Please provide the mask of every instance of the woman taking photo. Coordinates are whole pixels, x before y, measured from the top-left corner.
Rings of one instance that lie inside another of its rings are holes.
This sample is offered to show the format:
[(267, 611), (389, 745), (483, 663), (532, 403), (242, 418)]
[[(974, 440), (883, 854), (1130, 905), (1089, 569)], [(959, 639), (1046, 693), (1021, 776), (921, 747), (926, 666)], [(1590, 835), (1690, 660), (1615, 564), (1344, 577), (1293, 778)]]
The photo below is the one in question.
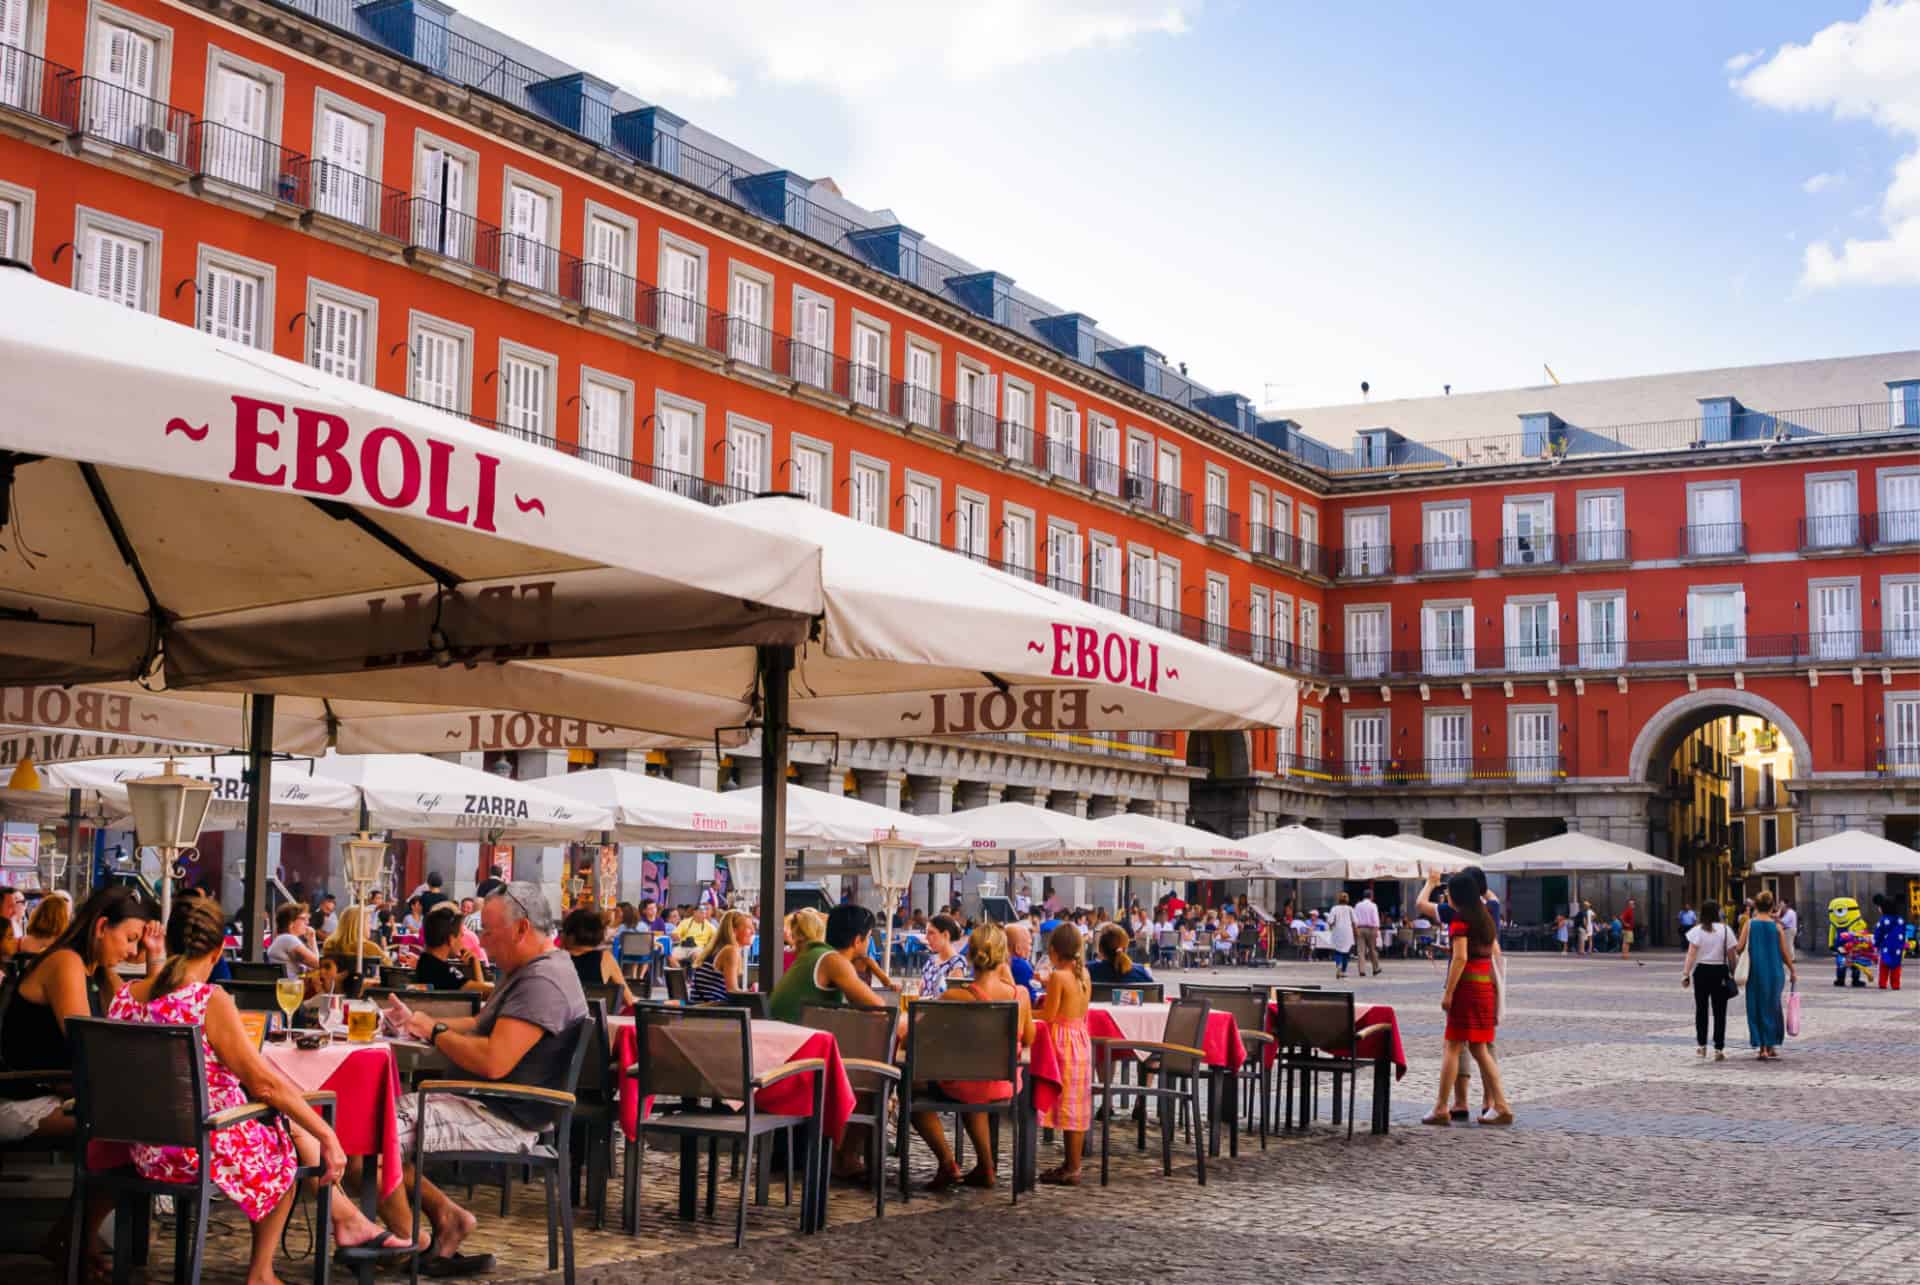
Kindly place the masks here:
[(1498, 1002), (1493, 961), (1498, 933), (1491, 914), (1481, 900), (1478, 885), (1469, 873), (1455, 874), (1448, 884), (1452, 959), (1440, 1006), (1447, 1015), (1441, 1079), (1435, 1108), (1421, 1123), (1441, 1127), (1450, 1127), (1448, 1101), (1453, 1097), (1459, 1057), (1463, 1047), (1478, 1065), (1489, 1105), (1480, 1118), (1481, 1125), (1509, 1126), (1515, 1121), (1492, 1050), (1496, 1032)]
[(1783, 995), (1787, 981), (1798, 979), (1789, 941), (1773, 917), (1774, 901), (1772, 892), (1763, 890), (1753, 899), (1752, 913), (1740, 932), (1737, 950), (1749, 959), (1746, 987), (1746, 1007), (1751, 1045), (1757, 1050), (1757, 1060), (1777, 1060), (1785, 1035)]
[(1711, 1010), (1715, 1061), (1725, 1061), (1726, 1008), (1731, 995), (1732, 967), (1739, 948), (1734, 932), (1721, 921), (1721, 910), (1717, 901), (1709, 900), (1701, 905), (1697, 923), (1687, 931), (1688, 948), (1683, 967), (1682, 988), (1693, 987), (1694, 997), (1697, 1057), (1705, 1058), (1707, 1052), (1709, 1011)]

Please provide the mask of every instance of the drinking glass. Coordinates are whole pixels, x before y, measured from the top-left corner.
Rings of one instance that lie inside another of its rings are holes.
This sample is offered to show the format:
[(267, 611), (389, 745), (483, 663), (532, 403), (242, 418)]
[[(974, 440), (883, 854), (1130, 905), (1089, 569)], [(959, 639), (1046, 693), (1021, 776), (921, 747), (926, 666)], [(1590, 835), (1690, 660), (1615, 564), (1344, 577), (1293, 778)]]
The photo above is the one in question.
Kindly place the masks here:
[(276, 1000), (286, 1019), (283, 1035), (290, 1036), (293, 1017), (304, 998), (304, 985), (299, 979), (283, 977), (276, 982)]
[(369, 1001), (354, 1000), (350, 1003), (347, 1012), (347, 1039), (353, 1043), (367, 1043), (372, 1041), (377, 1033), (380, 1019), (378, 1007)]

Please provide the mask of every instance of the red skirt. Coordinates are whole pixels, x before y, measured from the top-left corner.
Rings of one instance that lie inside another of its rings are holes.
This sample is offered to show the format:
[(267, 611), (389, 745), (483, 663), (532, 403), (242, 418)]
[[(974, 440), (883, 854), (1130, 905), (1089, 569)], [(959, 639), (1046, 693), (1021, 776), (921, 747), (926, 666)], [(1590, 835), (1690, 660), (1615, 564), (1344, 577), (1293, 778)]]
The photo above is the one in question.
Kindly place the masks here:
[(1481, 961), (1470, 962), (1456, 987), (1448, 1012), (1444, 1035), (1446, 1040), (1473, 1043), (1490, 1043), (1494, 1041), (1497, 1021), (1497, 999), (1491, 964)]

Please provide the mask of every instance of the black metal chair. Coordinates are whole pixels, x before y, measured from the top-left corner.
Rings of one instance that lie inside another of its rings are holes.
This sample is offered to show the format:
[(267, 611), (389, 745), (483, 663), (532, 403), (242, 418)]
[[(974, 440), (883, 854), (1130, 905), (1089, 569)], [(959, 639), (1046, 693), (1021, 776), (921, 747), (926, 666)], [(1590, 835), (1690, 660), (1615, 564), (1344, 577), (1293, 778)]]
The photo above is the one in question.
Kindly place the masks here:
[(754, 1020), (768, 1020), (767, 995), (762, 992), (740, 992), (730, 991), (727, 996), (726, 1006), (747, 1009)]
[[(875, 1199), (876, 1217), (884, 1217), (886, 1197), (885, 1164), (885, 1135), (890, 1101), (902, 1077), (899, 1069), (891, 1063), (897, 1014), (889, 1007), (806, 1005), (801, 1008), (800, 1024), (833, 1034), (856, 1097), (848, 1124), (868, 1127), (867, 1164)], [(823, 1145), (820, 1169), (824, 1181), (830, 1181), (831, 1141)], [(826, 1222), (824, 1200), (820, 1212), (822, 1226)]]
[[(1207, 1001), (1181, 998), (1171, 1003), (1162, 1041), (1095, 1040), (1096, 1075), (1093, 1088), (1102, 1109), (1096, 1113), (1101, 1121), (1101, 1185), (1108, 1184), (1113, 1099), (1128, 1097), (1157, 1099), (1162, 1106), (1159, 1112), (1163, 1175), (1171, 1176), (1175, 1112), (1167, 1108), (1180, 1105), (1191, 1111), (1193, 1120), (1202, 1121), (1200, 1083), (1207, 1074), (1203, 1044), (1210, 1006)], [(1138, 1083), (1113, 1080), (1114, 1055), (1123, 1051), (1143, 1058)], [(1206, 1185), (1207, 1130), (1194, 1127), (1199, 1186)], [(1145, 1115), (1137, 1117), (1137, 1148), (1145, 1150)]]
[(1212, 967), (1214, 960), (1214, 933), (1210, 931), (1200, 931), (1195, 934), (1194, 944), (1190, 947), (1183, 946), (1181, 950), (1183, 967), (1197, 966), (1204, 967)]
[(1115, 983), (1091, 982), (1091, 1003), (1113, 1003), (1117, 991), (1129, 991), (1138, 993), (1141, 1004), (1156, 1004), (1165, 1002), (1165, 984), (1160, 982), (1146, 983)]
[[(744, 1246), (748, 1189), (756, 1171), (754, 1152), (758, 1139), (787, 1129), (800, 1132), (810, 1161), (803, 1169), (802, 1232), (817, 1230), (815, 1208), (824, 1213), (824, 1188), (816, 1179), (820, 1121), (824, 1102), (825, 1060), (800, 1058), (763, 1073), (754, 1071), (750, 1016), (745, 1009), (710, 1006), (692, 1008), (646, 1005), (635, 1009), (636, 1061), (623, 1073), (634, 1078), (641, 1102), (654, 1108), (640, 1119), (626, 1146), (626, 1226), (637, 1234), (645, 1137), (651, 1133), (680, 1140), (679, 1207), (682, 1219), (694, 1218), (699, 1172), (699, 1141), (707, 1140), (709, 1157), (706, 1209), (711, 1217), (717, 1204), (717, 1154), (720, 1143), (738, 1144), (743, 1149), (736, 1226), (736, 1247)], [(756, 1109), (754, 1094), (796, 1074), (815, 1074), (812, 1109), (809, 1115), (763, 1114)], [(678, 1110), (665, 1111), (661, 1098), (678, 1098)]]
[(235, 959), (228, 961), (227, 965), (231, 980), (236, 981), (265, 982), (275, 982), (286, 975), (286, 968), (281, 964), (266, 962), (253, 962)]
[[(571, 1050), (563, 1087), (547, 1087), (499, 1081), (425, 1080), (416, 1086), (416, 1114), (411, 1160), (418, 1175), (425, 1161), (424, 1143), (432, 1098), (457, 1097), (477, 1100), (482, 1106), (509, 1104), (544, 1115), (538, 1130), (541, 1141), (533, 1152), (435, 1151), (433, 1160), (455, 1164), (514, 1165), (540, 1170), (544, 1181), (548, 1216), (548, 1270), (562, 1269), (565, 1285), (575, 1285), (573, 1202), (571, 1198), (571, 1128), (582, 1067), (595, 1038), (596, 1024), (592, 1015), (576, 1023), (570, 1032)], [(412, 1225), (419, 1226), (420, 1192), (416, 1182), (411, 1197)], [(410, 1272), (410, 1285), (418, 1285), (419, 1258), (415, 1255)]]
[(478, 992), (380, 988), (370, 987), (364, 990), (362, 998), (369, 999), (384, 1008), (388, 999), (395, 996), (411, 1010), (429, 1014), (441, 1020), (477, 1015), (485, 997)]
[[(1301, 1076), (1299, 1129), (1305, 1131), (1317, 1106), (1317, 1076), (1322, 1073), (1333, 1075), (1332, 1096), (1333, 1124), (1341, 1123), (1340, 1091), (1342, 1078), (1346, 1077), (1348, 1138), (1353, 1137), (1353, 1112), (1359, 1072), (1374, 1060), (1356, 1057), (1357, 1042), (1389, 1028), (1382, 1024), (1357, 1031), (1355, 997), (1352, 992), (1298, 990), (1276, 987), (1275, 1041), (1278, 1047), (1277, 1064), (1281, 1074), (1284, 1103), (1283, 1128), (1292, 1131), (1295, 1106), (1293, 1087), (1295, 1073)], [(1379, 1120), (1379, 1107), (1376, 1103), (1375, 1120)]]
[(642, 983), (638, 996), (644, 998), (651, 995), (654, 969), (655, 935), (651, 930), (625, 930), (619, 935), (618, 942), (622, 970), (631, 988), (634, 982)]
[(394, 989), (411, 989), (418, 985), (413, 968), (388, 965), (382, 965), (379, 970), (379, 983), (383, 988)]
[(627, 1006), (626, 998), (621, 986), (609, 982), (583, 986), (583, 992), (589, 1002), (600, 1001), (609, 1015), (621, 1014)]
[[(209, 1164), (200, 1164), (193, 1182), (177, 1183), (145, 1179), (131, 1164), (98, 1170), (89, 1163), (89, 1143), (192, 1147), (205, 1156), (216, 1133), (250, 1121), (273, 1122), (279, 1113), (263, 1102), (216, 1111), (211, 1110), (200, 1026), (151, 1025), (92, 1018), (70, 1018), (66, 1024), (73, 1055), (76, 1131), (73, 1145), (74, 1181), (67, 1281), (80, 1281), (88, 1192), (104, 1191), (115, 1201), (114, 1280), (125, 1285), (134, 1266), (146, 1262), (146, 1234), (153, 1195), (172, 1196), (176, 1208), (175, 1285), (197, 1285), (201, 1273), (211, 1201), (216, 1191)], [(320, 1188), (316, 1200), (315, 1281), (324, 1285), (331, 1267), (331, 1189)], [(331, 1092), (303, 1095), (323, 1117), (330, 1117), (336, 1097)], [(322, 1173), (319, 1167), (297, 1167), (295, 1183)]]
[(573, 1172), (569, 1175), (569, 1192), (577, 1193), (582, 1176), (595, 1214), (594, 1229), (604, 1229), (614, 1156), (614, 1126), (619, 1114), (619, 1081), (612, 1065), (613, 1060), (606, 1023), (608, 1008), (601, 1000), (589, 998), (589, 1007), (593, 1028), (575, 1088), (573, 1130), (582, 1145), (575, 1151)]
[(277, 994), (278, 979), (264, 981), (236, 979), (219, 984), (234, 1001), (237, 1008), (243, 1011), (270, 1012), (280, 1012)]
[[(1023, 1095), (1017, 1091), (1004, 1100), (984, 1103), (965, 1102), (947, 1095), (939, 1086), (942, 1082), (983, 1081), (1019, 1085), (1019, 1004), (1012, 1002), (943, 1003), (931, 1001), (913, 1003), (908, 1010), (904, 1061), (899, 1090), (898, 1156), (901, 1200), (910, 1201), (910, 1117), (917, 1111), (977, 1113), (1008, 1119), (1012, 1135), (1012, 1155), (1020, 1157), (1024, 1135)], [(1020, 1185), (1017, 1173), (1008, 1183), (1016, 1204)]]
[(663, 969), (668, 997), (670, 1001), (685, 1004), (689, 999), (689, 981), (686, 969), (670, 965)]
[(1235, 1073), (1235, 1091), (1228, 1100), (1234, 1108), (1228, 1117), (1231, 1156), (1238, 1156), (1238, 1136), (1241, 1119), (1252, 1117), (1257, 1102), (1260, 1148), (1266, 1149), (1270, 1123), (1274, 1038), (1270, 1031), (1269, 988), (1262, 986), (1182, 985), (1182, 999), (1205, 999), (1213, 1010), (1231, 1013), (1247, 1055)]

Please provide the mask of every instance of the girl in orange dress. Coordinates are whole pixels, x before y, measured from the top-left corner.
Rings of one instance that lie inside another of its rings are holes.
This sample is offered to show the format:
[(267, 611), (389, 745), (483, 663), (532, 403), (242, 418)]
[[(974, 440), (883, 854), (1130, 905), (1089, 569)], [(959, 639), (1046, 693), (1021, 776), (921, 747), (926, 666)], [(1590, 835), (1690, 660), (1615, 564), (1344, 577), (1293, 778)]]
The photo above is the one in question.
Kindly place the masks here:
[(1046, 1030), (1062, 1067), (1062, 1088), (1055, 1106), (1039, 1115), (1041, 1124), (1062, 1132), (1066, 1153), (1064, 1163), (1039, 1175), (1040, 1182), (1056, 1185), (1078, 1185), (1086, 1133), (1091, 1123), (1092, 1052), (1086, 1019), (1092, 990), (1083, 960), (1083, 943), (1079, 930), (1070, 923), (1062, 923), (1050, 934), (1047, 944), (1052, 970), (1047, 979), (1046, 996), (1036, 1016), (1046, 1023)]

